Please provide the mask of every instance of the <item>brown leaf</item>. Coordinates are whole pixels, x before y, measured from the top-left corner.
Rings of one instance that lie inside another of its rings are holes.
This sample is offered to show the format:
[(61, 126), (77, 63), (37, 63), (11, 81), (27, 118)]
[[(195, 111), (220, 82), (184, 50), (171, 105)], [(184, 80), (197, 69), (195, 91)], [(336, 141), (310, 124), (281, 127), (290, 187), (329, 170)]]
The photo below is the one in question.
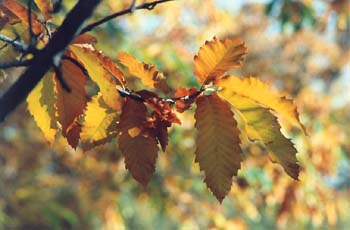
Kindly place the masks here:
[(242, 161), (239, 135), (239, 131), (232, 111), (230, 105), (215, 94), (208, 96), (199, 96), (196, 102), (197, 106), (195, 113), (196, 122), (194, 126), (198, 129), (196, 156), (195, 161), (199, 163), (200, 168), (205, 174), (205, 182), (208, 187), (220, 202), (221, 202), (230, 190), (232, 183), (232, 177), (236, 175)]
[(142, 103), (133, 100), (129, 98), (127, 98), (124, 104), (120, 118), (119, 131), (120, 129), (119, 143), (119, 147), (125, 157), (125, 165), (135, 179), (145, 187), (148, 183), (155, 170), (155, 166), (157, 155), (157, 141), (152, 131), (144, 126), (147, 121), (148, 114), (146, 106)]
[[(68, 131), (70, 126), (75, 123), (75, 120), (79, 118), (80, 115), (82, 115), (87, 102), (85, 87), (86, 77), (79, 67), (67, 60), (63, 60), (61, 69), (63, 77), (65, 81), (71, 89), (71, 92), (68, 92), (64, 89), (62, 87), (56, 76), (54, 78), (56, 82), (57, 99), (56, 104), (58, 120), (62, 127), (62, 132), (63, 136), (68, 137), (69, 132)], [(71, 55), (71, 51), (67, 51), (66, 55)], [(78, 143), (72, 140), (71, 143)], [(77, 146), (72, 145), (73, 149)], [(77, 130), (74, 131), (77, 132)]]

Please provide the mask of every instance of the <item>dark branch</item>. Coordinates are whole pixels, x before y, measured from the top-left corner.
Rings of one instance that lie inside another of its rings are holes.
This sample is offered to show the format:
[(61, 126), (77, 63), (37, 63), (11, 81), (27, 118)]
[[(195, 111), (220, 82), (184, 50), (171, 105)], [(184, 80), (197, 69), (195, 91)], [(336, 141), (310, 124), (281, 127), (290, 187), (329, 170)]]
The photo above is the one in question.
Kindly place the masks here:
[(102, 0), (79, 0), (78, 2), (68, 14), (64, 21), (47, 45), (41, 50), (37, 52), (32, 60), (32, 63), (20, 77), (4, 95), (0, 99), (0, 121), (3, 121), (8, 114), (13, 110), (27, 97), (30, 92), (42, 78), (47, 71), (55, 64), (59, 63), (62, 55), (67, 47), (80, 32), (80, 29), (85, 20), (91, 16), (95, 8)]
[(16, 61), (8, 62), (0, 63), (0, 69), (3, 69), (15, 67), (23, 67), (28, 66), (33, 62), (30, 60), (24, 60), (22, 61)]
[(135, 6), (135, 1), (133, 1), (131, 6), (127, 9), (113, 14), (106, 17), (83, 28), (80, 34), (82, 34), (90, 31), (96, 27), (108, 21), (121, 16), (124, 15), (132, 13), (136, 10), (145, 9), (151, 10), (155, 8), (156, 5), (166, 2), (173, 1), (175, 0), (157, 0), (157, 1), (146, 3), (140, 4), (142, 5)]

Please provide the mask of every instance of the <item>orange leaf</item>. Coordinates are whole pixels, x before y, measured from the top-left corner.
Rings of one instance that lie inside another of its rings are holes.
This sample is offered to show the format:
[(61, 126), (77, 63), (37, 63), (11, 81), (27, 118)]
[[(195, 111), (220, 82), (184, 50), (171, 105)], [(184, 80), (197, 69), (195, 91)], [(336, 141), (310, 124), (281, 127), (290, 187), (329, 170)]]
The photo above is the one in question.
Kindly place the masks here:
[(173, 123), (181, 124), (181, 122), (173, 112), (168, 102), (158, 97), (155, 93), (145, 90), (141, 90), (136, 93), (141, 96), (145, 101), (159, 116), (162, 121), (167, 122), (169, 127), (170, 127), (172, 122)]
[[(63, 136), (68, 137), (69, 133), (69, 130), (73, 130), (73, 127), (69, 127), (74, 124), (75, 124), (75, 120), (79, 118), (82, 114), (87, 102), (85, 87), (86, 77), (79, 67), (67, 60), (63, 60), (61, 69), (63, 78), (71, 89), (71, 92), (67, 92), (67, 91), (63, 89), (60, 83), (55, 76), (57, 94), (57, 99), (56, 103), (58, 120), (62, 127), (62, 132)], [(77, 143), (77, 139), (74, 140), (67, 140), (71, 143)], [(71, 56), (71, 52), (69, 51), (65, 54)], [(76, 138), (80, 135), (72, 135)], [(77, 146), (73, 144), (72, 147), (74, 148)]]
[(142, 63), (138, 62), (136, 58), (129, 54), (124, 52), (119, 52), (118, 59), (121, 64), (127, 67), (131, 75), (140, 78), (143, 84), (148, 87), (153, 87), (160, 90), (165, 93), (169, 93), (169, 88), (167, 84), (166, 83), (164, 75), (160, 72), (159, 72), (155, 66), (147, 64), (143, 62)]
[[(3, 6), (4, 6), (14, 14), (24, 23), (28, 26), (29, 26), (28, 14), (28, 10), (27, 7), (24, 6), (16, 1), (12, 0), (5, 0), (2, 2)], [(38, 19), (37, 14), (36, 16), (35, 12), (32, 12), (31, 16), (32, 20), (32, 29), (35, 34), (39, 34), (43, 32), (44, 30), (43, 26), (42, 25)]]
[(200, 168), (205, 174), (205, 182), (209, 188), (220, 202), (221, 202), (230, 190), (232, 183), (232, 177), (236, 175), (242, 161), (239, 135), (239, 131), (232, 111), (230, 105), (215, 94), (208, 96), (201, 96), (196, 100), (197, 107), (195, 114), (196, 121), (195, 126), (198, 130), (196, 156), (195, 161), (199, 163)]
[(199, 82), (205, 84), (214, 81), (218, 80), (224, 73), (233, 68), (240, 67), (243, 60), (247, 52), (247, 49), (243, 40), (239, 39), (229, 38), (223, 40), (219, 40), (215, 38), (211, 41), (206, 41), (204, 46), (201, 47), (198, 53), (194, 58), (195, 66), (194, 73), (197, 77)]
[(71, 45), (70, 50), (76, 55), (78, 60), (82, 63), (87, 70), (91, 79), (98, 85), (104, 101), (106, 104), (117, 111), (121, 109), (121, 97), (116, 90), (116, 81), (118, 76), (114, 75), (119, 73), (113, 73), (107, 68), (104, 66), (109, 64), (104, 64), (102, 61), (100, 56), (101, 54), (90, 46), (85, 46)]
[(119, 147), (125, 157), (125, 165), (135, 179), (145, 187), (148, 183), (155, 170), (155, 166), (157, 155), (157, 142), (155, 137), (151, 130), (145, 127), (144, 125), (147, 121), (148, 114), (146, 106), (142, 103), (133, 100), (129, 98), (127, 98), (124, 104), (120, 118), (119, 131), (120, 129), (119, 143)]
[(46, 21), (52, 18), (51, 11), (52, 13), (53, 7), (51, 0), (34, 0), (36, 4), (45, 18), (46, 20)]

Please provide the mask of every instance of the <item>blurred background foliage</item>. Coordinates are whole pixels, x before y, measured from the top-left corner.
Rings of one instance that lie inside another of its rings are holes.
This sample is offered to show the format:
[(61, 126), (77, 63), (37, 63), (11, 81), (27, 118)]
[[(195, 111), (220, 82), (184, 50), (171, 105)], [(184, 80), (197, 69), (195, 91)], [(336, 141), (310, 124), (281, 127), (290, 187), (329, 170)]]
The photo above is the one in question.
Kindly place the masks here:
[[(270, 162), (266, 150), (258, 144), (245, 140), (242, 144), (245, 159), (228, 197), (220, 205), (203, 183), (203, 175), (194, 161), (195, 137), (193, 110), (179, 115), (183, 123), (171, 128), (170, 143), (165, 153), (160, 151), (155, 175), (146, 189), (137, 184), (125, 169), (122, 156), (115, 141), (87, 152), (71, 149), (60, 136), (51, 147), (46, 143), (42, 134), (26, 110), (24, 103), (0, 125), (0, 229), (208, 229), (346, 229), (350, 224), (350, 128), (350, 54), (349, 50), (350, 38), (349, 0), (306, 0), (302, 1), (280, 0), (256, 0), (242, 1), (220, 0), (187, 0), (166, 3), (158, 6), (152, 11), (137, 11), (132, 14), (109, 22), (95, 29), (93, 33), (98, 39), (97, 47), (110, 57), (116, 59), (118, 51), (126, 51), (147, 62), (155, 64), (167, 77), (169, 83), (173, 88), (198, 86), (193, 74), (193, 57), (202, 44), (213, 37), (237, 36), (246, 40), (249, 51), (243, 68), (232, 72), (239, 76), (257, 76), (295, 99), (303, 122), (308, 132), (308, 137), (286, 125), (284, 131), (296, 145), (301, 166), (300, 181), (294, 181), (285, 174), (280, 166)], [(105, 0), (97, 9), (92, 21), (128, 7), (131, 1)], [(11, 85), (21, 69), (14, 69), (0, 76), (0, 95)], [(64, 7), (55, 17), (53, 23), (59, 24), (76, 1), (64, 1)]]

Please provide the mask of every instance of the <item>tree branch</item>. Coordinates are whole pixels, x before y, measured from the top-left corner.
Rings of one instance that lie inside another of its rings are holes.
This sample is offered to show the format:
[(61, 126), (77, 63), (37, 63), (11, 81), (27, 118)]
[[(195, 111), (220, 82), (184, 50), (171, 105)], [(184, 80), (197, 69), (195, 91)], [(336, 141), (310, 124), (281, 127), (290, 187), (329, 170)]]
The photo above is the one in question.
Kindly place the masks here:
[(17, 39), (13, 39), (2, 34), (0, 34), (0, 40), (6, 43), (11, 45), (16, 49), (21, 52), (27, 52), (28, 48), (28, 45), (25, 44), (18, 41), (15, 40)]
[(20, 67), (29, 66), (32, 62), (32, 60), (25, 60), (21, 61), (15, 61), (0, 63), (0, 69), (3, 69), (15, 67)]
[(95, 8), (102, 0), (79, 0), (78, 2), (68, 14), (64, 21), (47, 45), (42, 50), (38, 51), (32, 61), (32, 63), (21, 76), (4, 95), (0, 99), (0, 121), (3, 121), (8, 114), (13, 110), (27, 97), (30, 92), (42, 78), (47, 71), (55, 64), (59, 63), (62, 55), (67, 47), (72, 41), (81, 31), (80, 29), (85, 20), (91, 16)]
[(124, 15), (132, 13), (136, 10), (145, 9), (150, 10), (154, 9), (156, 5), (166, 2), (173, 1), (175, 0), (158, 0), (156, 1), (151, 2), (147, 3), (144, 3), (137, 6), (135, 6), (135, 1), (133, 1), (131, 5), (128, 9), (121, 11), (115, 13), (106, 17), (83, 28), (80, 34), (82, 34), (90, 31), (96, 27), (108, 21), (118, 17)]

